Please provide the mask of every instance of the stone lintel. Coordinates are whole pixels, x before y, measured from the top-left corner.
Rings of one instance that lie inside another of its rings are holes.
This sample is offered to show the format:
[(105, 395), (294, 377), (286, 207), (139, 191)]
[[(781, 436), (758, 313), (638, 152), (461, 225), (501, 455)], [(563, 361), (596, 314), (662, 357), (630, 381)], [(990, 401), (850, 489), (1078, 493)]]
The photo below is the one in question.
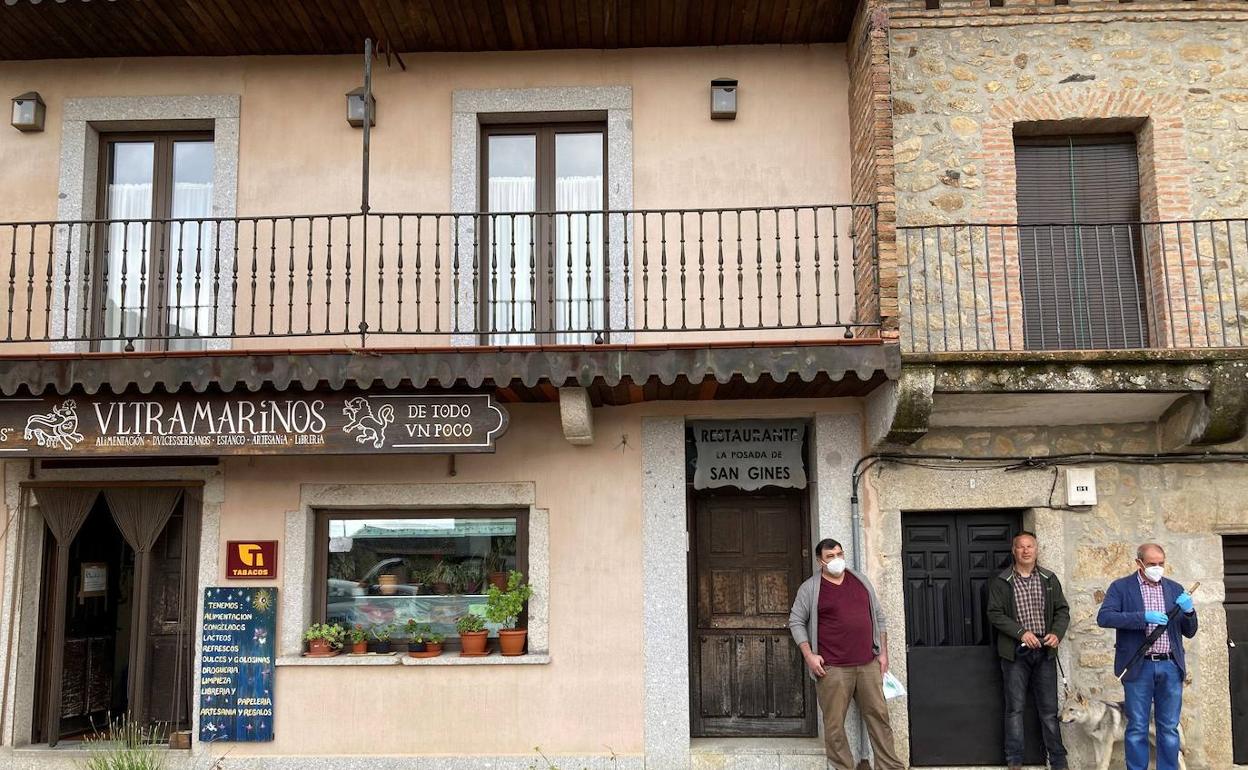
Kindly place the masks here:
[(984, 361), (935, 363), (935, 391), (939, 393), (1033, 393), (1037, 392), (1090, 393), (1145, 393), (1154, 392), (1199, 393), (1209, 391), (1212, 386), (1215, 368), (1227, 362), (1208, 360), (1201, 362), (1165, 360), (1164, 361), (1112, 360), (1098, 361), (1037, 360), (1026, 362), (1008, 361), (990, 362)]
[(592, 405), (587, 388), (571, 387), (559, 388), (559, 405), (561, 422), (564, 436), (572, 445), (583, 446), (592, 444), (594, 439)]

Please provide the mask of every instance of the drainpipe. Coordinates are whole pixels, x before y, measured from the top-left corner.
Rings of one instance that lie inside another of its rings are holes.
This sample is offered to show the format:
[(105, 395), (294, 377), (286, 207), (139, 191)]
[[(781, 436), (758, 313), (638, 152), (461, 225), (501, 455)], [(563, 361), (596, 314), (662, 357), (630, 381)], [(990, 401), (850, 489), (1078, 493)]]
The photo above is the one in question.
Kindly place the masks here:
[[(865, 537), (862, 531), (862, 520), (859, 502), (858, 487), (862, 476), (857, 465), (851, 475), (851, 495), (850, 499), (851, 513), (851, 528), (852, 566), (855, 571), (862, 571), (864, 562), (861, 552)], [(870, 753), (870, 746), (866, 726), (861, 713), (858, 712), (857, 727), (859, 750), (859, 769), (867, 764)]]

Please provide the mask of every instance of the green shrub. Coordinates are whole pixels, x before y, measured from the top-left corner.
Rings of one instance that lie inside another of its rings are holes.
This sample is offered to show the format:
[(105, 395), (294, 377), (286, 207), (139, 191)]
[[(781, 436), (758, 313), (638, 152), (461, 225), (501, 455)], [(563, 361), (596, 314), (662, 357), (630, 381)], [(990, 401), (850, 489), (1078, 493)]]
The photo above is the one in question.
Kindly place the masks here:
[(458, 618), (456, 622), (456, 629), (461, 634), (471, 632), (477, 632), (485, 630), (484, 625), (484, 619), (477, 615), (472, 614), (468, 614)]
[(486, 613), (486, 619), (492, 623), (497, 623), (508, 629), (513, 628), (524, 609), (524, 604), (531, 597), (532, 587), (525, 583), (523, 573), (512, 569), (508, 578), (508, 587), (506, 591), (502, 591), (495, 586), (491, 585), (488, 590)]
[(161, 770), (166, 764), (168, 753), (162, 745), (164, 732), (159, 724), (145, 727), (125, 716), (111, 723), (107, 734), (96, 734), (85, 741), (89, 756), (84, 765), (85, 770)]

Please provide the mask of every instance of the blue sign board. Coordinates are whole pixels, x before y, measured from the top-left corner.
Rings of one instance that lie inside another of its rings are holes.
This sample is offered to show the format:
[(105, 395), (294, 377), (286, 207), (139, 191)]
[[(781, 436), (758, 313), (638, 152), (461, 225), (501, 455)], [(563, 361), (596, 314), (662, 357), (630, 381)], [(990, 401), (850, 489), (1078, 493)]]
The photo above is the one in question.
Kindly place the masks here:
[(200, 741), (273, 741), (273, 699), (277, 590), (273, 588), (210, 587), (205, 590), (202, 635), (202, 666), (200, 680)]

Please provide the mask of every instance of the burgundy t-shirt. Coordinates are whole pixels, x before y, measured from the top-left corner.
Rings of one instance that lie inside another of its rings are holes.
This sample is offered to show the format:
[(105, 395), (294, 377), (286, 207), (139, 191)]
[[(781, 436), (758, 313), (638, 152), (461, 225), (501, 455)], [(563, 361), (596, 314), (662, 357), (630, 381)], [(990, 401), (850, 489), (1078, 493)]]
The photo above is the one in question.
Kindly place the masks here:
[(818, 606), (818, 652), (823, 658), (824, 665), (845, 667), (863, 665), (874, 659), (873, 642), (873, 627), (868, 593), (864, 585), (847, 571), (841, 585), (836, 585), (821, 576)]

